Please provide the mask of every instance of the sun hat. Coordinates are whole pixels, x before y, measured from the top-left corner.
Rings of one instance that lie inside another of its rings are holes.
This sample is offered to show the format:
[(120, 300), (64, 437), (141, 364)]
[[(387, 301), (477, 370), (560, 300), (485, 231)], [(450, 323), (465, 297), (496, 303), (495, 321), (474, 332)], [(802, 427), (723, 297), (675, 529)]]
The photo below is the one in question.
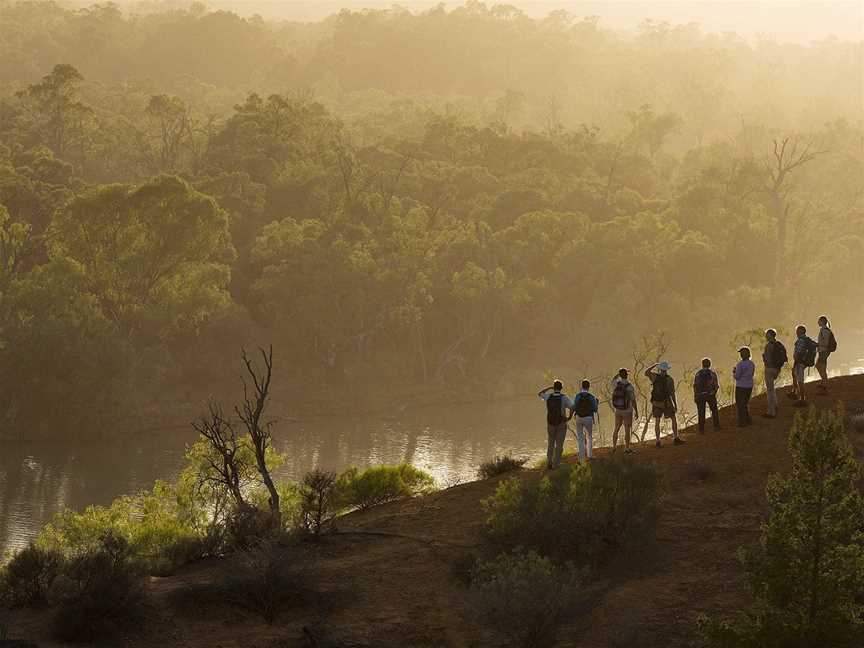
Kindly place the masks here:
[(662, 371), (668, 371), (671, 367), (671, 366), (667, 361), (663, 361), (659, 363), (658, 368)]

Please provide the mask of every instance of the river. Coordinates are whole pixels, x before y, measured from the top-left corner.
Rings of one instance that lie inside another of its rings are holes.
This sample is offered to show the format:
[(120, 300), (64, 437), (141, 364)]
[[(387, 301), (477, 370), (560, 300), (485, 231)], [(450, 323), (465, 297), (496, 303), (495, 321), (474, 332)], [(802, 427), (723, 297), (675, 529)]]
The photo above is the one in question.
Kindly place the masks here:
[[(509, 452), (517, 456), (540, 457), (545, 451), (545, 411), (539, 400), (523, 399), (421, 408), (400, 414), (398, 419), (387, 420), (380, 417), (331, 419), (279, 424), (274, 433), (277, 448), (288, 457), (279, 471), (280, 477), (297, 479), (314, 466), (338, 471), (352, 465), (359, 467), (408, 462), (431, 473), (441, 487), (474, 478), (479, 464), (497, 454)], [(196, 438), (193, 429), (184, 427), (174, 430), (138, 435), (114, 442), (0, 441), (0, 553), (25, 545), (63, 506), (78, 510), (90, 505), (107, 505), (116, 497), (150, 487), (156, 479), (173, 479), (184, 464), (185, 447)], [(604, 414), (604, 429), (610, 418)], [(568, 448), (576, 444), (570, 436)]]

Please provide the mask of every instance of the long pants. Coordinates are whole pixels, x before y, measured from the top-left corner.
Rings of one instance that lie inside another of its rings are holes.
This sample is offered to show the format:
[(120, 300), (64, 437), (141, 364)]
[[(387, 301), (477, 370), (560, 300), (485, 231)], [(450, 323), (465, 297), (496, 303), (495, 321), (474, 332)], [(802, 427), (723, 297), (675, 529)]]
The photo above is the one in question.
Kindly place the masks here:
[(593, 458), (593, 427), (594, 421), (593, 417), (574, 417), (579, 457), (580, 461), (584, 462), (586, 458)]
[(547, 467), (551, 469), (557, 468), (560, 464), (561, 458), (563, 451), (563, 447), (567, 432), (567, 424), (564, 422), (557, 425), (547, 425), (548, 440), (547, 451)]
[(716, 430), (720, 427), (718, 405), (716, 395), (709, 396), (695, 396), (695, 403), (697, 407), (698, 421), (698, 428), (700, 432), (704, 431), (706, 418), (706, 406), (710, 409), (713, 425)]
[(735, 392), (735, 397), (737, 412), (737, 417), (738, 425), (741, 426), (749, 425), (751, 422), (751, 418), (749, 412), (749, 402), (752, 395), (753, 388), (736, 387)]
[(765, 367), (764, 372), (767, 402), (767, 414), (770, 416), (775, 416), (777, 411), (777, 397), (775, 384), (781, 370), (778, 368)]
[(815, 367), (821, 379), (821, 383), (822, 387), (827, 387), (828, 381), (827, 367), (828, 357), (830, 356), (830, 352), (819, 352), (815, 365)]

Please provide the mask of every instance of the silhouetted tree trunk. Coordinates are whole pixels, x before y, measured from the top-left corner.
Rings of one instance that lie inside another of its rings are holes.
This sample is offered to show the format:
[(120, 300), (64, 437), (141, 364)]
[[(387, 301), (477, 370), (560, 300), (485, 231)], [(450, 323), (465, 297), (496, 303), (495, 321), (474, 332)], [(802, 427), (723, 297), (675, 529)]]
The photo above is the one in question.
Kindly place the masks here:
[(262, 420), (269, 396), (272, 376), (273, 353), (272, 346), (267, 351), (259, 349), (265, 367), (261, 372), (243, 350), (242, 356), (251, 384), (251, 388), (248, 380), (244, 378), (244, 403), (234, 409), (246, 428), (252, 443), (258, 470), (262, 480), (269, 493), (269, 503), (272, 514), (278, 518), (280, 514), (280, 502), (279, 495), (266, 463), (266, 453), (272, 442), (271, 428), (272, 422)]

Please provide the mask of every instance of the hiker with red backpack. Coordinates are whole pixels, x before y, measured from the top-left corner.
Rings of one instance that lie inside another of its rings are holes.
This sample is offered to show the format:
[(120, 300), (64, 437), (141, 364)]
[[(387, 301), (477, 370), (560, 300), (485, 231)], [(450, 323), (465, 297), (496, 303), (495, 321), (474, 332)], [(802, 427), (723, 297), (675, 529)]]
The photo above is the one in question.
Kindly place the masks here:
[(624, 438), (625, 454), (630, 454), (634, 452), (630, 445), (633, 421), (639, 416), (636, 393), (633, 384), (628, 381), (628, 369), (621, 368), (612, 383), (611, 403), (614, 413), (614, 424), (612, 440), (612, 454), (616, 451), (619, 431), (623, 424), (625, 434)]
[(796, 330), (796, 340), (793, 353), (793, 391), (788, 395), (795, 400), (794, 407), (806, 407), (805, 384), (805, 374), (807, 369), (815, 366), (819, 344), (807, 335), (807, 328), (803, 325), (797, 325)]
[(572, 416), (574, 406), (573, 402), (563, 391), (562, 381), (555, 379), (552, 386), (545, 388), (538, 393), (538, 397), (545, 401), (547, 412), (547, 469), (555, 469), (559, 466), (563, 452), (563, 447), (567, 432), (567, 423)]
[(694, 399), (697, 409), (699, 433), (705, 432), (706, 407), (710, 408), (713, 426), (715, 430), (721, 429), (718, 407), (717, 396), (719, 389), (719, 380), (717, 374), (711, 367), (711, 359), (705, 357), (702, 361), (702, 368), (696, 372), (693, 383)]
[[(655, 435), (656, 439), (655, 446), (659, 449), (662, 445), (660, 440), (661, 418), (671, 419), (673, 434), (673, 442), (676, 446), (686, 443), (679, 436), (677, 421), (677, 404), (674, 379), (667, 373), (671, 367), (668, 362), (664, 361), (653, 365), (645, 371), (645, 375), (650, 381), (652, 385), (651, 393), (652, 415), (655, 421)], [(657, 367), (657, 372), (653, 371)]]
[(738, 427), (746, 427), (752, 424), (752, 420), (749, 411), (749, 402), (752, 396), (754, 384), (755, 369), (755, 365), (751, 359), (751, 352), (750, 348), (745, 346), (739, 349), (741, 360), (737, 363), (733, 369), (733, 377), (735, 381), (735, 400), (737, 412), (737, 421)]
[(593, 458), (593, 427), (596, 414), (597, 416), (599, 402), (595, 395), (590, 393), (590, 383), (587, 379), (581, 382), (581, 391), (574, 396), (572, 408), (580, 462), (584, 462)]
[(770, 328), (765, 331), (766, 344), (762, 356), (764, 367), (764, 377), (766, 389), (767, 411), (762, 416), (766, 418), (775, 418), (777, 411), (777, 398), (775, 384), (783, 367), (788, 361), (788, 355), (785, 347), (777, 338), (776, 329)]
[(818, 355), (815, 366), (821, 378), (820, 385), (820, 390), (822, 394), (827, 393), (828, 387), (828, 381), (827, 366), (828, 358), (837, 348), (837, 342), (827, 317), (823, 315), (818, 320), (818, 324), (820, 328), (818, 338)]

